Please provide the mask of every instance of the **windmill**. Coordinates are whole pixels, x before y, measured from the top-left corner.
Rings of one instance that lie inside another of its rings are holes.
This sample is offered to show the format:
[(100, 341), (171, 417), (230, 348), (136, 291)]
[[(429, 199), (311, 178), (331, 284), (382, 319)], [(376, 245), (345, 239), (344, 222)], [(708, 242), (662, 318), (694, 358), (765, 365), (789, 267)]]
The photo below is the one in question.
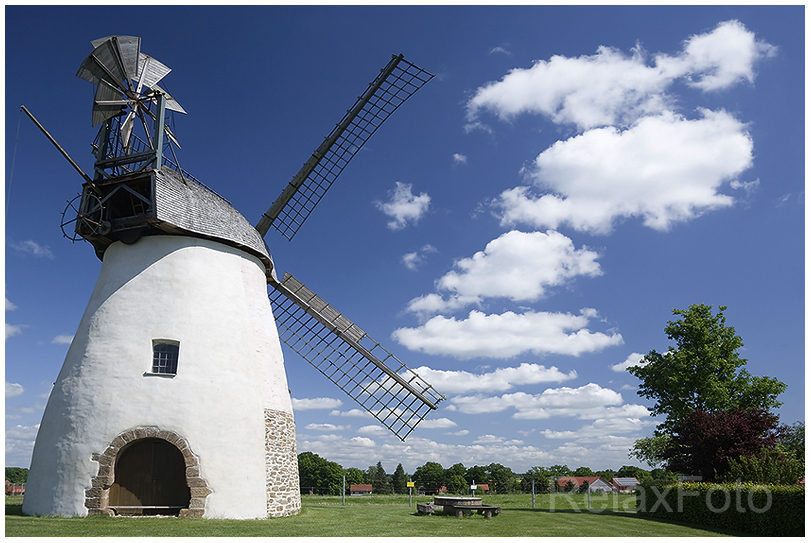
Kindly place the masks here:
[(288, 272), (279, 279), (264, 238), (271, 226), (290, 240), (358, 150), (399, 106), (434, 76), (396, 55), (390, 60), (254, 227), (224, 199), (180, 167), (173, 149), (180, 145), (168, 125), (167, 111), (186, 113), (158, 84), (171, 69), (140, 51), (140, 37), (112, 36), (92, 41), (93, 50), (76, 75), (96, 85), (91, 122), (101, 127), (93, 146), (96, 164), (91, 178), (63, 152), (85, 179), (80, 197), (69, 203), (61, 224), (66, 237), (90, 241), (102, 263), (99, 277), (47, 404), (35, 443), (23, 512), (36, 515), (83, 515), (166, 514), (230, 518), (259, 518), (296, 514), (300, 509), (295, 429), (280, 339), (403, 440), (444, 398), (387, 350)]

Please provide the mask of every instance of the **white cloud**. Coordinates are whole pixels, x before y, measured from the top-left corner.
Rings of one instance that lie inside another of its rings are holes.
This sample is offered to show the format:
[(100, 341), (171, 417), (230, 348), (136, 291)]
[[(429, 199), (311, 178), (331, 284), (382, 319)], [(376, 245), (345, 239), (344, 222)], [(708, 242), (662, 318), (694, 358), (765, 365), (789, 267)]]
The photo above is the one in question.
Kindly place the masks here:
[(348, 426), (342, 426), (326, 423), (316, 424), (318, 423), (312, 423), (305, 426), (306, 430), (327, 431), (336, 431), (345, 430), (351, 428)]
[(441, 429), (457, 427), (457, 424), (453, 421), (447, 418), (438, 418), (436, 419), (428, 419), (424, 420), (419, 424), (419, 428), (432, 429)]
[(547, 61), (539, 60), (529, 69), (513, 69), (499, 81), (489, 83), (479, 89), (467, 105), (469, 124), (482, 123), (478, 119), (481, 110), (491, 110), (505, 121), (523, 113), (543, 114), (558, 124), (573, 124), (582, 130), (608, 125), (629, 124), (643, 116), (659, 114), (672, 107), (675, 101), (666, 91), (674, 81), (684, 78), (690, 85), (705, 91), (721, 90), (743, 81), (754, 81), (754, 63), (775, 54), (775, 47), (755, 39), (755, 35), (736, 20), (719, 24), (713, 31), (686, 40), (682, 51), (673, 56), (664, 54), (655, 55), (650, 65), (648, 56), (639, 45), (628, 55), (614, 48), (601, 46), (595, 55), (573, 58), (557, 55)]
[(618, 332), (603, 333), (591, 331), (585, 328), (597, 314), (594, 309), (582, 309), (580, 315), (529, 311), (519, 314), (509, 311), (502, 314), (487, 315), (479, 311), (471, 311), (466, 319), (460, 320), (437, 315), (418, 328), (401, 328), (394, 331), (392, 337), (408, 349), (436, 355), (447, 355), (462, 359), (481, 357), (508, 359), (523, 353), (530, 352), (537, 355), (554, 354), (579, 355), (586, 352), (595, 352), (609, 346), (622, 344), (622, 337)]
[(476, 391), (502, 391), (511, 389), (517, 386), (550, 382), (563, 382), (577, 377), (576, 371), (572, 370), (567, 374), (560, 371), (554, 366), (549, 368), (536, 364), (523, 363), (516, 367), (498, 368), (488, 373), (476, 374), (465, 371), (435, 370), (428, 367), (419, 367), (414, 370), (420, 377), (431, 383), (434, 388), (444, 394), (453, 394), (468, 393)]
[(55, 337), (54, 337), (52, 341), (52, 343), (57, 344), (68, 344), (72, 343), (74, 336), (72, 335), (59, 335)]
[(369, 438), (356, 436), (358, 437), (353, 437), (350, 441), (350, 445), (366, 448), (370, 448), (376, 446), (375, 441)]
[(425, 315), (432, 310), (437, 312), (478, 303), (487, 297), (494, 298), (503, 297), (515, 301), (536, 301), (545, 294), (547, 288), (561, 285), (571, 278), (582, 275), (597, 276), (603, 274), (596, 260), (599, 254), (586, 248), (576, 249), (571, 239), (555, 231), (527, 233), (514, 230), (501, 235), (488, 243), (483, 251), (479, 251), (471, 257), (457, 261), (454, 269), (436, 281), (436, 289), (452, 292), (450, 299), (445, 300), (434, 293), (414, 299), (409, 304), (408, 309)]
[(646, 355), (634, 352), (630, 354), (624, 362), (611, 366), (611, 370), (617, 372), (625, 372), (630, 367), (640, 365), (641, 360)]
[(428, 210), (431, 198), (427, 193), (422, 193), (418, 196), (412, 195), (412, 185), (396, 182), (394, 190), (390, 192), (391, 197), (388, 202), (375, 201), (375, 206), (384, 213), (394, 219), (386, 224), (390, 230), (401, 230), (410, 222), (415, 224)]
[(49, 259), (53, 259), (55, 258), (48, 245), (41, 245), (32, 240), (26, 240), (18, 243), (12, 242), (8, 243), (10, 247), (20, 252), (31, 254), (35, 256)]
[(774, 56), (777, 52), (777, 48), (762, 41), (756, 40), (755, 35), (746, 29), (739, 21), (731, 20), (719, 24), (712, 32), (693, 36), (685, 41), (684, 51), (676, 57), (661, 55), (656, 56), (656, 63), (663, 73), (677, 77), (686, 77), (689, 85), (705, 91), (714, 91), (726, 88), (742, 82), (753, 83), (755, 77), (754, 66), (760, 59)]
[[(6, 340), (13, 336), (17, 335), (22, 333), (22, 329), (26, 326), (24, 325), (12, 325), (5, 321), (5, 338)], [(6, 296), (5, 301), (5, 311), (13, 311), (17, 309), (17, 306), (10, 302)]]
[(331, 416), (352, 417), (370, 418), (374, 418), (372, 414), (371, 414), (365, 410), (355, 408), (348, 411), (344, 411), (334, 410), (329, 413)]
[(454, 153), (453, 158), (454, 164), (467, 164), (467, 156), (463, 154), (458, 153)]
[(436, 253), (437, 249), (430, 244), (426, 244), (420, 249), (414, 252), (405, 254), (401, 260), (407, 269), (414, 271), (416, 271), (419, 265), (423, 263), (427, 254)]
[(383, 436), (388, 435), (389, 431), (388, 429), (382, 426), (378, 425), (368, 425), (360, 428), (356, 431), (360, 434), (374, 435), (379, 436)]
[(24, 325), (13, 325), (5, 322), (5, 338), (6, 340), (13, 336), (17, 335), (22, 333), (22, 329), (26, 326)]
[(449, 411), (472, 415), (500, 413), (509, 410), (514, 410), (512, 418), (519, 420), (532, 420), (570, 417), (582, 420), (594, 420), (594, 428), (601, 428), (605, 434), (609, 429), (616, 434), (622, 428), (640, 428), (648, 424), (649, 411), (643, 405), (623, 404), (622, 394), (592, 383), (577, 388), (564, 387), (546, 389), (540, 394), (529, 394), (525, 392), (510, 393), (499, 396), (489, 396), (477, 395), (451, 397), (447, 407)]
[(525, 186), (504, 191), (493, 204), (500, 209), (502, 224), (507, 225), (522, 223), (542, 228), (556, 228), (565, 223), (578, 230), (594, 233), (610, 233), (617, 218), (640, 217), (649, 228), (666, 231), (675, 223), (686, 221), (714, 209), (731, 206), (734, 197), (718, 192), (725, 183), (733, 181), (752, 164), (753, 143), (745, 125), (724, 111), (701, 110), (702, 118), (691, 120), (672, 114), (644, 118), (629, 129), (604, 128), (592, 130), (568, 140), (557, 142), (539, 155), (528, 174), (537, 187), (551, 192), (538, 197)]
[(307, 399), (309, 398), (301, 399), (291, 398), (292, 405), (295, 410), (329, 409), (333, 409), (341, 406), (342, 404), (341, 400), (330, 398), (315, 398)]
[(24, 391), (23, 387), (19, 384), (6, 381), (5, 384), (5, 397), (9, 398), (17, 396), (22, 395)]

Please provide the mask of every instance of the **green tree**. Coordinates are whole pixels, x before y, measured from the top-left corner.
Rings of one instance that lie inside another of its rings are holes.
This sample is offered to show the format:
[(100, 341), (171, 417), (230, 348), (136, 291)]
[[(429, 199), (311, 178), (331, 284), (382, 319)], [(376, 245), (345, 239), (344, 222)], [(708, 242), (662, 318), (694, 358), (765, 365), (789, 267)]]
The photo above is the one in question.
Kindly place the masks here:
[(656, 402), (650, 412), (654, 416), (665, 415), (666, 419), (657, 429), (667, 434), (685, 417), (698, 410), (711, 412), (742, 407), (765, 410), (781, 405), (777, 398), (787, 387), (775, 378), (751, 376), (743, 367), (747, 362), (737, 354), (744, 343), (731, 326), (727, 326), (724, 314), (727, 306), (719, 306), (718, 314), (712, 315), (712, 305), (690, 305), (688, 310), (672, 310), (679, 320), (669, 321), (664, 331), (674, 343), (664, 355), (652, 349), (639, 365), (630, 367), (628, 371), (642, 381), (637, 394)]
[(589, 477), (597, 475), (592, 470), (592, 469), (588, 467), (580, 467), (575, 470), (574, 471), (574, 476), (581, 477)]
[(494, 491), (497, 493), (502, 494), (508, 493), (512, 491), (515, 484), (515, 475), (510, 468), (509, 468), (497, 463), (492, 463), (487, 466), (487, 473), (489, 481), (496, 487), (494, 489), (491, 485), (491, 492)]
[(670, 443), (671, 436), (666, 434), (661, 434), (636, 440), (629, 454), (629, 457), (639, 459), (654, 468), (662, 467), (665, 463), (664, 452), (668, 447)]
[(641, 482), (645, 481), (650, 480), (650, 472), (636, 466), (624, 465), (618, 471), (615, 477), (634, 477)]
[(361, 484), (365, 484), (365, 472), (357, 468), (352, 467), (345, 470), (346, 482), (346, 489), (348, 493), (350, 485)]
[(371, 479), (371, 483), (373, 486), (373, 494), (392, 494), (392, 487), (389, 476), (386, 473), (380, 461), (374, 466), (369, 468)]
[(408, 482), (407, 476), (401, 463), (396, 467), (396, 468), (392, 476), (392, 482), (393, 492), (396, 494), (408, 494), (407, 482)]
[(320, 494), (340, 494), (343, 482), (344, 469), (339, 464), (325, 460), (316, 454), (311, 452), (303, 452), (298, 455), (299, 474), (302, 491), (307, 491), (311, 490), (315, 493)]
[(417, 467), (412, 477), (416, 485), (424, 487), (427, 491), (436, 492), (444, 483), (444, 473), (445, 471), (441, 464), (434, 462), (428, 462), (422, 466)]
[(548, 468), (549, 472), (550, 472), (552, 477), (556, 479), (561, 477), (570, 476), (574, 476), (574, 472), (567, 467), (569, 466), (563, 465), (553, 465)]
[(552, 478), (552, 473), (547, 469), (543, 467), (533, 467), (521, 476), (520, 488), (522, 492), (531, 492), (533, 487), (533, 480), (534, 482), (534, 488), (536, 493), (545, 493), (549, 492), (550, 482)]
[(470, 484), (477, 483), (487, 483), (489, 479), (489, 475), (485, 466), (473, 466), (466, 469), (465, 474), (465, 478)]
[(9, 467), (5, 467), (5, 478), (13, 485), (22, 485), (26, 483), (29, 470), (27, 468)]

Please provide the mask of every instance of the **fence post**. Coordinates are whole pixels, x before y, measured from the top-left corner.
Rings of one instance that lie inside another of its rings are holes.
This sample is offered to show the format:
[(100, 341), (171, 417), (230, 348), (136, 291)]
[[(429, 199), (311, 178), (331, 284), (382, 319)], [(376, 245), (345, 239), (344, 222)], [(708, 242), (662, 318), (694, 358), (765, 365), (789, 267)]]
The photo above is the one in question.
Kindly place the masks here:
[(535, 482), (533, 478), (532, 483), (532, 508), (535, 508)]
[(345, 495), (346, 479), (345, 475), (343, 476), (342, 477), (342, 505), (345, 505)]

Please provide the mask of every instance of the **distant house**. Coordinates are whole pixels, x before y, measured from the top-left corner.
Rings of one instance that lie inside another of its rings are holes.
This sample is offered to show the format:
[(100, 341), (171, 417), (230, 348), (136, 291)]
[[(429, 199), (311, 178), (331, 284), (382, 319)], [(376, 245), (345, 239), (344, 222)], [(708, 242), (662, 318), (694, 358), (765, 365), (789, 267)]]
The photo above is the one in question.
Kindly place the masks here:
[(484, 484), (480, 483), (476, 485), (478, 491), (482, 491), (487, 494), (491, 493), (490, 492), (489, 484)]
[(6, 495), (25, 495), (25, 485), (17, 486), (19, 485), (12, 485), (7, 479), (6, 484)]
[(588, 483), (588, 489), (593, 492), (610, 492), (614, 490), (612, 485), (599, 476), (592, 476), (588, 477), (560, 477), (557, 482), (560, 488), (564, 488), (571, 482), (574, 489), (578, 491), (586, 483)]
[(373, 486), (372, 484), (350, 484), (350, 495), (368, 495), (372, 494), (372, 490)]
[(634, 477), (620, 477), (618, 478), (612, 478), (611, 485), (619, 492), (631, 492), (635, 490), (636, 486), (641, 483)]

